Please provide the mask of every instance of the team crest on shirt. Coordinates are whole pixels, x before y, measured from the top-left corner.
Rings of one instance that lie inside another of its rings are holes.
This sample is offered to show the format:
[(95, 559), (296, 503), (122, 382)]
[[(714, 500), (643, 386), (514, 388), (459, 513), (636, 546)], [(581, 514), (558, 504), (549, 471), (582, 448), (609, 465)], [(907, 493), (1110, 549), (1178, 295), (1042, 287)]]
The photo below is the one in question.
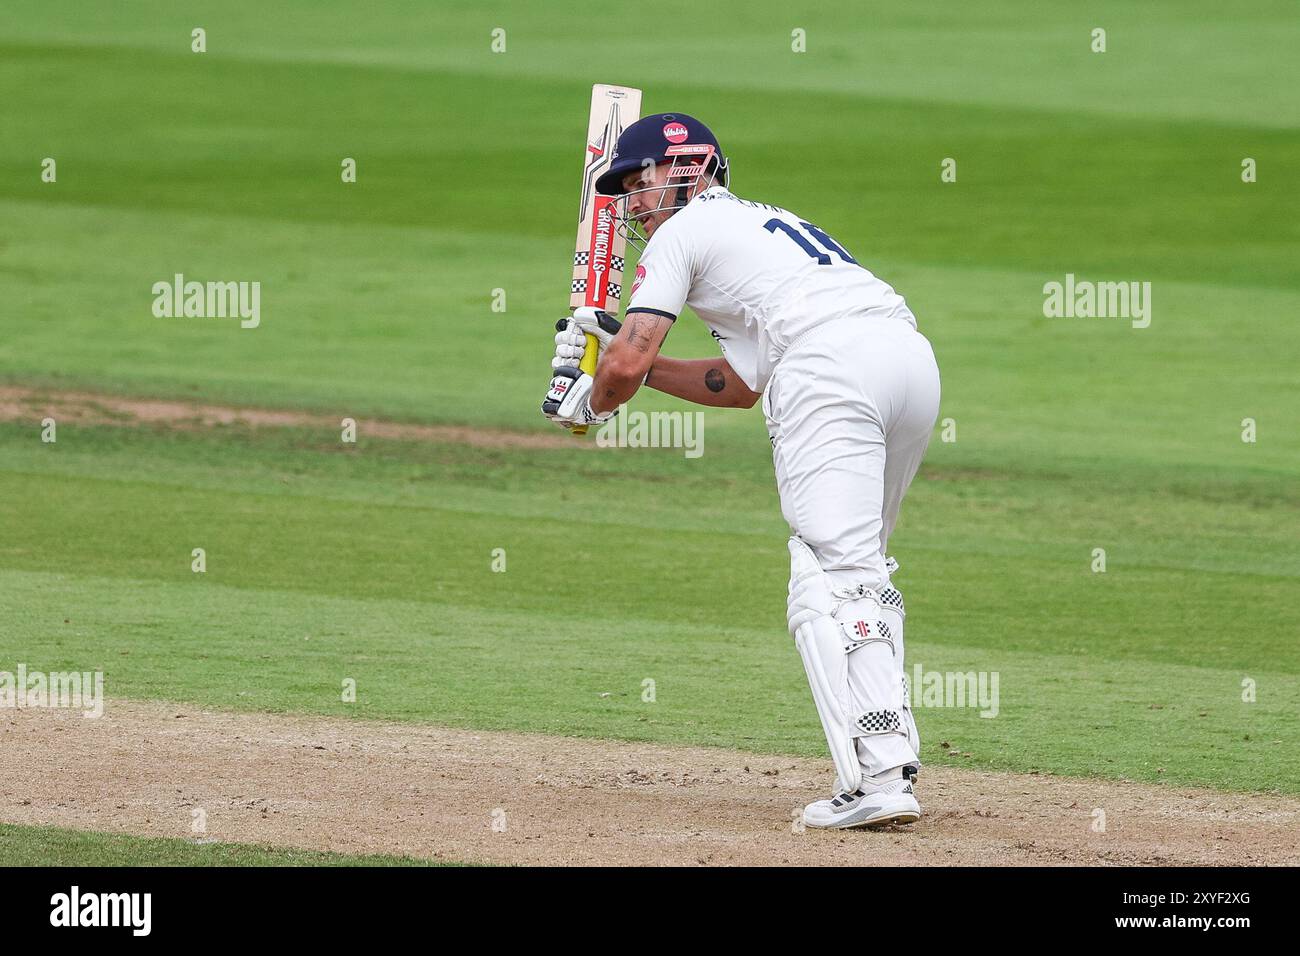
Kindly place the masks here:
[(646, 277), (646, 271), (643, 265), (639, 264), (635, 271), (634, 280), (631, 289), (631, 294), (635, 294), (638, 289)]

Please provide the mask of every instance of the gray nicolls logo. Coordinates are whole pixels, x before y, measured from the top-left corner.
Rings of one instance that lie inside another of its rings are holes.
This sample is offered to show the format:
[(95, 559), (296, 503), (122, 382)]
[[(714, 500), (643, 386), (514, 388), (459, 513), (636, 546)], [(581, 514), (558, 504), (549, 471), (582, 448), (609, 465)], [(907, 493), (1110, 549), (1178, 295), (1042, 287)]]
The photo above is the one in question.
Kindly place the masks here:
[(68, 893), (56, 893), (50, 899), (51, 908), (50, 926), (62, 928), (89, 927), (130, 927), (133, 935), (139, 937), (151, 935), (151, 893), (82, 893), (77, 885), (73, 885)]
[(171, 281), (156, 281), (151, 288), (154, 297), (152, 312), (156, 318), (240, 318), (240, 328), (255, 329), (260, 323), (260, 281), (186, 281), (182, 273), (176, 273)]

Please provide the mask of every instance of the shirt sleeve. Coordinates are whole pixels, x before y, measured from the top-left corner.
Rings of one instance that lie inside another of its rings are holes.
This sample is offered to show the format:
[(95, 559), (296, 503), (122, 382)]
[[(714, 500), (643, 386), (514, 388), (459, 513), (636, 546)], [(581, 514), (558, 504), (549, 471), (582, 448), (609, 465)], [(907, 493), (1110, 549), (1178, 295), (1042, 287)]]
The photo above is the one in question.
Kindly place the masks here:
[(656, 233), (648, 243), (637, 266), (627, 312), (636, 310), (645, 311), (675, 319), (685, 305), (694, 277), (694, 257), (687, 229), (670, 227), (684, 225), (668, 220)]

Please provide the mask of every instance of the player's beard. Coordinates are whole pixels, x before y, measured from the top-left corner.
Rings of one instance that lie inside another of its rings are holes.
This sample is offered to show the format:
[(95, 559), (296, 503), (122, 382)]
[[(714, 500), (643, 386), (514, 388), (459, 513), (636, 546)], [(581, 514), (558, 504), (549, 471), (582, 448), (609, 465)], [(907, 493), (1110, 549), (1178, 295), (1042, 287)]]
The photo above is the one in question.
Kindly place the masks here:
[[(695, 176), (634, 190), (621, 196), (616, 206), (617, 228), (625, 239), (643, 251), (651, 236), (670, 217), (688, 204), (699, 192), (726, 179), (719, 177), (719, 170), (706, 171), (708, 164), (702, 164)], [(652, 195), (656, 190), (658, 194), (655, 207), (631, 215), (627, 213), (631, 195)]]
[(661, 225), (672, 215), (675, 210), (669, 210), (667, 211), (655, 211), (645, 216), (640, 222), (641, 230), (646, 234), (647, 238), (651, 238)]
[(638, 212), (634, 215), (627, 215), (627, 200), (624, 196), (617, 207), (618, 223), (617, 227), (627, 241), (631, 243), (639, 249), (643, 250), (651, 237), (671, 216), (684, 207), (685, 202), (677, 203), (673, 199), (680, 190), (677, 186), (658, 187), (661, 191), (656, 207)]
[(617, 216), (616, 229), (625, 239), (639, 250), (644, 250), (654, 229), (647, 229), (643, 220), (649, 216), (656, 215), (658, 211), (649, 211), (633, 216), (626, 215), (624, 203)]

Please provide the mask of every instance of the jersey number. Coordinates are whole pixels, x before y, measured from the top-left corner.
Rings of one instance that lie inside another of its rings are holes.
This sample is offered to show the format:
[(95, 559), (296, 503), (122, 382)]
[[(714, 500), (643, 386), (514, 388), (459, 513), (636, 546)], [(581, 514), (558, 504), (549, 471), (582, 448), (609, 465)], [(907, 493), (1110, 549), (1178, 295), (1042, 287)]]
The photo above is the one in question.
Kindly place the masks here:
[(840, 245), (823, 231), (816, 226), (806, 222), (798, 223), (828, 252), (821, 252), (795, 228), (781, 219), (774, 218), (765, 223), (764, 228), (770, 233), (775, 234), (778, 229), (782, 231), (811, 257), (817, 260), (820, 265), (831, 264), (830, 252), (834, 253), (847, 263), (857, 264), (856, 260)]

